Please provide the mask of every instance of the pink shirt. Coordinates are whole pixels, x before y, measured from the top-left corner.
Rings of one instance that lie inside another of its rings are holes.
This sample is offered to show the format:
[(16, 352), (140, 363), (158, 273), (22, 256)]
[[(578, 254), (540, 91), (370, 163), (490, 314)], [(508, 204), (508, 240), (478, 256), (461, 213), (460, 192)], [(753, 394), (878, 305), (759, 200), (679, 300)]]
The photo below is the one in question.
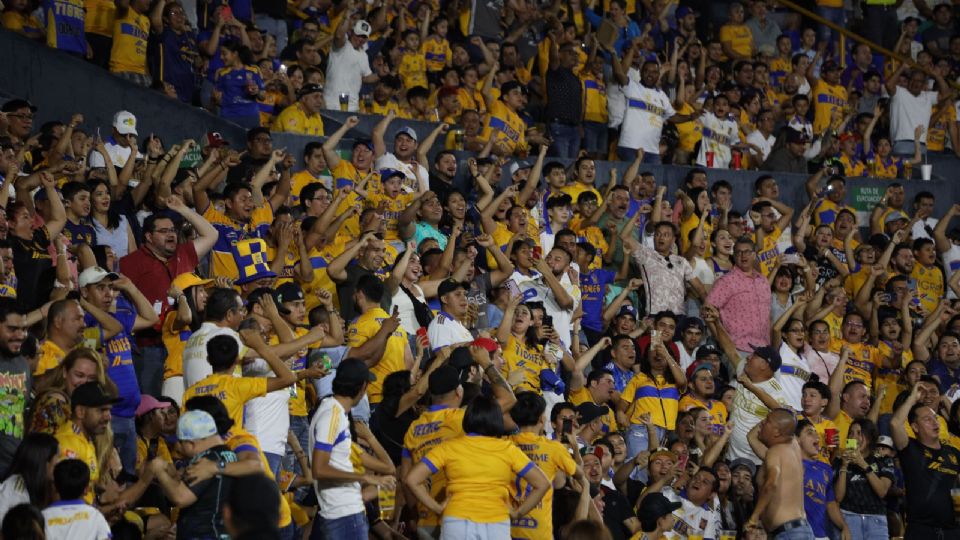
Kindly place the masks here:
[(772, 298), (769, 282), (761, 273), (755, 271), (749, 275), (735, 266), (732, 271), (717, 279), (707, 298), (707, 303), (714, 305), (719, 309), (722, 321), (739, 351), (751, 351), (753, 346), (758, 347), (770, 344), (770, 309)]

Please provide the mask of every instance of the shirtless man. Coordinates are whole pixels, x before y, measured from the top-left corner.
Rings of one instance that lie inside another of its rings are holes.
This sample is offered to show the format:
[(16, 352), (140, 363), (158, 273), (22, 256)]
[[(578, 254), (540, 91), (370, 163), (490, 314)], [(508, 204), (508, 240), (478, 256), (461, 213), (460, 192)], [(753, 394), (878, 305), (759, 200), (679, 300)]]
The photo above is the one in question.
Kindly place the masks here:
[(760, 424), (759, 437), (761, 442), (768, 447), (763, 466), (763, 482), (755, 509), (745, 527), (749, 529), (763, 526), (769, 533), (769, 538), (776, 540), (814, 540), (815, 536), (804, 516), (803, 474), (802, 455), (800, 448), (794, 436), (796, 425), (795, 414), (790, 410), (779, 408), (771, 411)]

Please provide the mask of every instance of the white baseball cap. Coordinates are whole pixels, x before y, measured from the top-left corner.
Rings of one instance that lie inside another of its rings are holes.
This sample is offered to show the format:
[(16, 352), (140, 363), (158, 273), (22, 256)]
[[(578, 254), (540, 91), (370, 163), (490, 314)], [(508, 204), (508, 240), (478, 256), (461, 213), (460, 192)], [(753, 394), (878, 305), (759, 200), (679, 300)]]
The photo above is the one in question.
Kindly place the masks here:
[(131, 113), (129, 111), (121, 110), (114, 115), (113, 122), (113, 127), (120, 135), (129, 135), (127, 134), (137, 135), (136, 126), (137, 121), (135, 116)]
[(119, 278), (119, 274), (113, 272), (109, 272), (101, 267), (98, 266), (85, 269), (80, 274), (78, 278), (80, 288), (99, 283), (105, 279), (115, 280)]
[(353, 29), (353, 34), (366, 37), (369, 37), (371, 33), (371, 27), (368, 22), (363, 20), (359, 20), (354, 24)]

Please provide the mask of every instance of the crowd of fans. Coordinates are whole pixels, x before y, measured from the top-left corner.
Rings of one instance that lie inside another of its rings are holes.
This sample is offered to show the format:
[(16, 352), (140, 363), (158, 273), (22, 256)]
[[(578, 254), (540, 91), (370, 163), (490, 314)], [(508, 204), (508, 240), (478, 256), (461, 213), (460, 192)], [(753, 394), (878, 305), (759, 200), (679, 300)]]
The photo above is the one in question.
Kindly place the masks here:
[[(848, 203), (847, 177), (910, 178), (926, 152), (954, 152), (959, 142), (951, 82), (960, 53), (949, 5), (910, 4), (918, 17), (889, 21), (898, 6), (868, 2), (855, 14), (824, 0), (815, 7), (838, 25), (863, 16), (865, 32), (919, 65), (875, 57), (865, 45), (843, 49), (836, 33), (765, 4), (718, 6), (651, 2), (459, 3), (250, 2), (10, 0), (2, 24), (184, 102), (208, 108), (248, 129), (245, 148), (234, 148), (215, 132), (162, 141), (131, 111), (117, 111), (110, 126), (88, 125), (82, 113), (35, 126), (36, 106), (26, 99), (9, 99), (0, 108), (0, 514), (3, 538), (317, 538), (799, 539), (960, 538), (960, 271), (960, 204), (935, 216), (935, 194), (921, 190), (908, 202), (902, 182), (891, 183), (864, 223)], [(749, 207), (733, 208), (731, 183), (707, 180), (706, 167), (807, 173), (806, 200), (785, 202), (774, 174), (758, 173)], [(327, 134), (319, 111), (327, 108), (382, 115), (369, 137), (340, 148), (361, 120), (355, 115)], [(652, 163), (695, 164), (675, 194), (643, 166)], [(276, 130), (317, 136), (294, 154), (272, 147)], [(608, 157), (628, 165), (598, 179), (596, 160)], [(430, 133), (419, 132), (403, 120), (433, 121)]]

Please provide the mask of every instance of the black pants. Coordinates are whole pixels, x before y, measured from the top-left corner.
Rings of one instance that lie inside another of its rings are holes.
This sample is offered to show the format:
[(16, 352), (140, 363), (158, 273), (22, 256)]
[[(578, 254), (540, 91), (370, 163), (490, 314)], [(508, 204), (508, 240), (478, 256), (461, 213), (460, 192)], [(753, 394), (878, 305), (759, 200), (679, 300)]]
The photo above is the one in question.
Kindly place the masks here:
[(945, 529), (937, 528), (921, 524), (911, 523), (907, 523), (906, 530), (904, 536), (904, 540), (956, 540), (960, 539), (960, 528)]
[(92, 33), (86, 33), (85, 37), (93, 53), (93, 58), (89, 61), (105, 69), (109, 69), (109, 63), (112, 45), (112, 38)]
[(893, 48), (900, 33), (900, 25), (895, 5), (884, 6), (864, 5), (863, 36), (872, 42), (877, 43), (888, 49)]

